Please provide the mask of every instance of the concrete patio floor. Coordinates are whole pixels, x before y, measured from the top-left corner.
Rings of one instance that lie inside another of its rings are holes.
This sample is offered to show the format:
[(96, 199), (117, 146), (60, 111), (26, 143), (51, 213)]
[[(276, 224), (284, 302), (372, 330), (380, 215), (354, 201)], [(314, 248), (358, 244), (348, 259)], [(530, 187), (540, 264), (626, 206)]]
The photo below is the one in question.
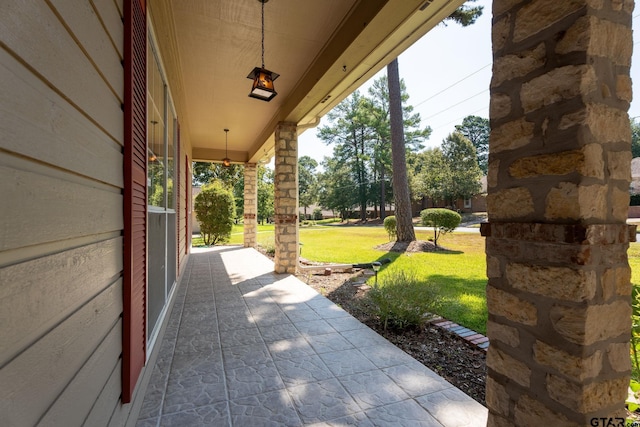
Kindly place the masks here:
[(255, 250), (238, 247), (217, 247), (205, 250), (194, 250), (175, 300), (141, 410), (137, 426), (344, 426), (485, 426), (488, 410), (293, 276), (273, 274), (273, 262)]

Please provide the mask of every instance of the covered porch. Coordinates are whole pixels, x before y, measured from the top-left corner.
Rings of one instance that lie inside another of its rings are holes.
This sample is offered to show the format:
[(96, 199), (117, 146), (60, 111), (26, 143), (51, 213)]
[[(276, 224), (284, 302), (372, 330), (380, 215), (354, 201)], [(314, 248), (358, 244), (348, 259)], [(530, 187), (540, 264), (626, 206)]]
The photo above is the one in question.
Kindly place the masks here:
[[(249, 423), (266, 424), (272, 420), (270, 408), (295, 423), (337, 424), (342, 417), (362, 417), (360, 424), (402, 421), (411, 411), (390, 412), (402, 404), (414, 408), (423, 423), (446, 423), (439, 409), (457, 401), (444, 398), (455, 391), (423, 371), (411, 388), (390, 373), (416, 364), (373, 352), (389, 348), (375, 337), (359, 342), (370, 331), (345, 329), (338, 319), (349, 317), (320, 297), (298, 292), (304, 288), (292, 277), (272, 273), (295, 273), (298, 259), (297, 136), (462, 4), (464, 0), (324, 0), (319, 2), (248, 0), (88, 0), (0, 2), (0, 200), (7, 201), (0, 209), (0, 418), (4, 425), (131, 426), (142, 412), (141, 424), (212, 424)], [(633, 96), (631, 77), (633, 0), (492, 0), (493, 77), (490, 87), (490, 144), (487, 207), (489, 223), (481, 230), (486, 239), (488, 324), (487, 425), (584, 426), (623, 417), (630, 375), (629, 350), (632, 287), (627, 249), (636, 232), (627, 227), (631, 154), (628, 108)], [(190, 255), (191, 171), (193, 160), (245, 164), (245, 248)], [(276, 264), (261, 259), (254, 250), (256, 166), (274, 157), (275, 167)], [(261, 63), (278, 73), (277, 97), (268, 103), (249, 98), (248, 72)], [(317, 316), (331, 328), (315, 336), (299, 325)], [(269, 338), (267, 327), (293, 333), (294, 337)], [(311, 369), (297, 368), (306, 356), (318, 362)], [(419, 65), (427, 69), (439, 58), (425, 58)], [(285, 410), (280, 412), (273, 396), (282, 396)], [(422, 393), (434, 383), (444, 388)], [(362, 394), (368, 380), (373, 394)]]
[(488, 413), (485, 408), (293, 276), (273, 273), (273, 262), (252, 248), (221, 247), (193, 251), (180, 285), (174, 294), (175, 302), (165, 324), (159, 350), (151, 356), (150, 366), (154, 366), (136, 426), (256, 425), (462, 426), (485, 425)]

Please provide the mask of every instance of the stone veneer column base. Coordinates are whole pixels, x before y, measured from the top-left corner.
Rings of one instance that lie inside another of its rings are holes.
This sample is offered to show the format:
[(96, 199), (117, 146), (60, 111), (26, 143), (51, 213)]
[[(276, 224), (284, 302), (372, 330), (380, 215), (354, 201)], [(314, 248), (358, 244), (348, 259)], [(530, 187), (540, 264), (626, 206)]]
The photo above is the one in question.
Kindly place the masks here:
[(633, 42), (631, 26), (634, 4), (633, 0), (493, 0), (492, 40), (493, 72), (491, 81), (489, 163), (487, 177), (487, 208), (489, 223), (481, 230), (486, 237), (488, 334), (491, 343), (487, 356), (488, 374), (486, 400), (490, 412), (489, 425), (556, 426), (619, 425), (618, 417), (624, 417), (624, 405), (630, 373), (629, 348), (631, 321), (631, 287), (627, 251), (630, 238), (626, 221), (628, 213), (631, 153), (631, 133), (627, 111), (632, 97), (630, 71)]
[(297, 125), (293, 123), (279, 123), (275, 132), (275, 176), (274, 180), (275, 194), (275, 254), (274, 261), (276, 273), (287, 273), (294, 274), (297, 269), (299, 252), (298, 203), (298, 174)]
[(489, 426), (513, 425), (579, 426), (590, 425), (591, 418), (624, 416), (624, 406), (630, 374), (629, 345), (631, 306), (630, 268), (626, 256), (629, 242), (635, 240), (635, 227), (624, 224), (593, 225), (522, 223), (488, 223), (481, 226), (481, 234), (486, 237), (487, 269), (487, 303), (489, 314), (487, 330), (491, 343), (487, 357), (488, 376), (486, 402), (490, 412)]
[(254, 163), (246, 163), (244, 166), (244, 247), (255, 247), (257, 243), (257, 165)]

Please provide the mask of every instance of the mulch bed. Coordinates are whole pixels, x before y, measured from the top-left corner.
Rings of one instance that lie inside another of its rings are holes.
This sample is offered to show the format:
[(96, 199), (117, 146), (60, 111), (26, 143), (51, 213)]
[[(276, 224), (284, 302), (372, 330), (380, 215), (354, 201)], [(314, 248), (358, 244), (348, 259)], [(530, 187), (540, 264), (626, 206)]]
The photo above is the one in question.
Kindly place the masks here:
[(433, 252), (440, 251), (445, 252), (448, 250), (437, 245), (430, 241), (426, 241), (417, 240), (409, 242), (403, 242), (393, 241), (383, 244), (376, 246), (374, 249), (387, 252), (391, 251), (394, 252)]

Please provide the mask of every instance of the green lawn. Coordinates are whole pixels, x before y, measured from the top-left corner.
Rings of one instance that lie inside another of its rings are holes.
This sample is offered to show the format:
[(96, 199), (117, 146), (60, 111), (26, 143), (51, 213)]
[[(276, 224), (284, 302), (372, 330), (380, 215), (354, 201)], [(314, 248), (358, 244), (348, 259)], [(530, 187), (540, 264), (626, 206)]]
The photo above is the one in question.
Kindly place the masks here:
[[(450, 252), (400, 254), (375, 250), (374, 247), (388, 241), (388, 237), (382, 227), (333, 226), (300, 229), (300, 240), (303, 244), (301, 256), (314, 261), (341, 263), (354, 263), (369, 262), (385, 258), (392, 259), (391, 263), (384, 266), (379, 274), (379, 278), (396, 270), (411, 272), (421, 281), (434, 283), (438, 288), (445, 303), (439, 314), (460, 324), (482, 333), (486, 332), (487, 313), (485, 296), (486, 276), (484, 240), (478, 233), (455, 233), (446, 235), (438, 242)], [(425, 231), (417, 231), (417, 239), (426, 240), (433, 234)]]
[(637, 286), (640, 286), (640, 242), (632, 242), (630, 246), (628, 253), (629, 263), (631, 267), (632, 271), (631, 283)]
[[(470, 233), (454, 233), (445, 235), (439, 243), (451, 252), (445, 252), (410, 254), (383, 253), (372, 248), (389, 240), (383, 228), (371, 227), (335, 227), (301, 230), (300, 238), (303, 243), (303, 256), (314, 261), (345, 263), (367, 262), (388, 257), (394, 261), (382, 269), (379, 277), (394, 270), (412, 271), (420, 280), (437, 284), (446, 303), (440, 315), (481, 333), (485, 333), (487, 316), (485, 292), (486, 276), (485, 239), (478, 234)], [(640, 242), (630, 243), (628, 255), (632, 272), (631, 283), (640, 288)], [(417, 231), (417, 239), (426, 240), (431, 236), (431, 232)]]

